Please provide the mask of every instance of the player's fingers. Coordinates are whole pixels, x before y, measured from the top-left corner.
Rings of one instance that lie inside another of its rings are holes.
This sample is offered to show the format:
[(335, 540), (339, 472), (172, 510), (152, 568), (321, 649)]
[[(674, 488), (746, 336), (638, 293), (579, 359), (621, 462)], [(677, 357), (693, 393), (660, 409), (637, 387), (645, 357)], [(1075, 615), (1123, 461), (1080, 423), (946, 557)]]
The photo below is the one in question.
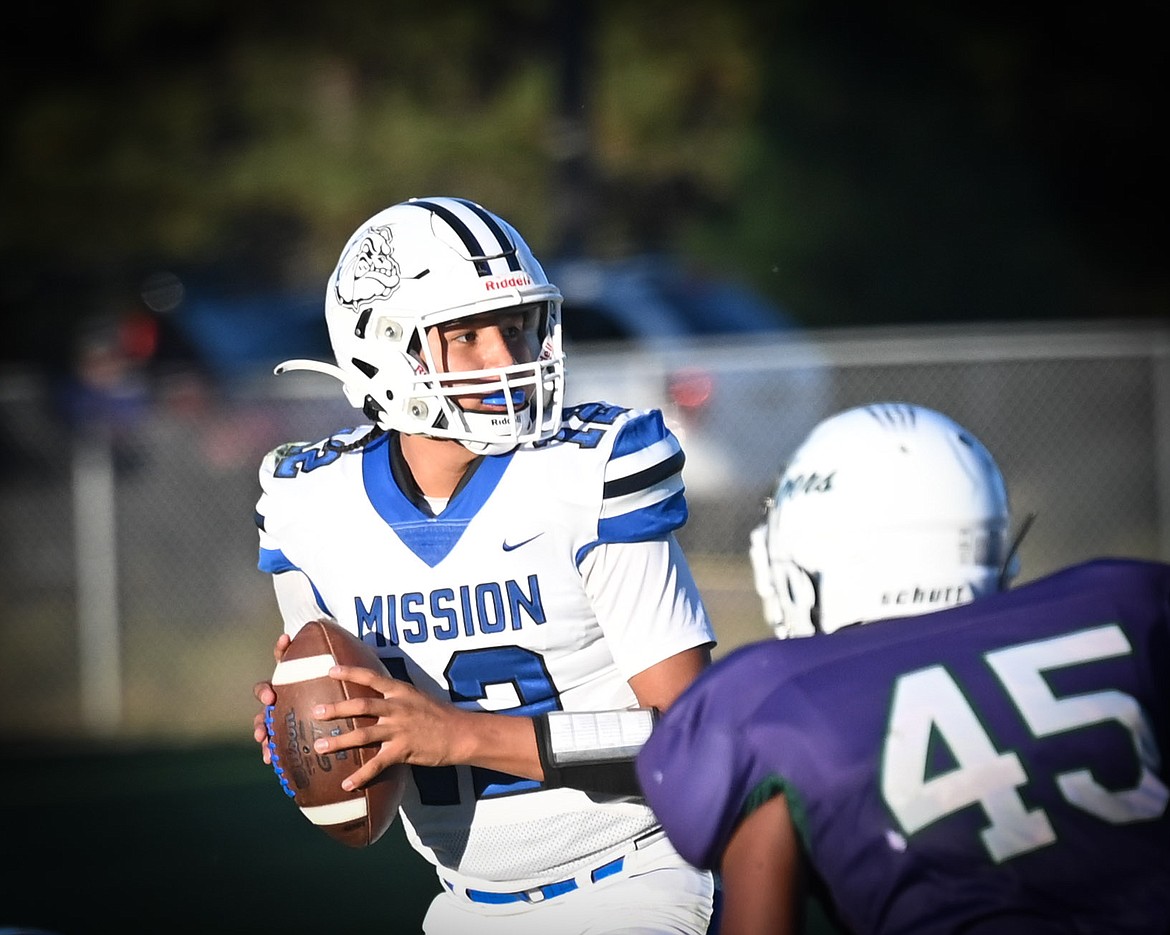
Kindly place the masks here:
[(291, 641), (291, 637), (286, 633), (281, 633), (278, 637), (274, 645), (273, 653), (275, 662), (279, 662), (282, 658)]
[(259, 703), (266, 706), (275, 703), (276, 695), (271, 683), (266, 680), (255, 682), (253, 689), (254, 696)]
[(271, 765), (271, 752), (269, 739), (266, 736), (263, 740), (259, 741), (262, 761), (267, 765)]
[[(363, 746), (380, 744), (388, 740), (393, 734), (385, 727), (377, 724), (367, 725), (325, 736), (319, 737), (314, 741), (313, 748), (317, 753), (329, 753)], [(313, 717), (323, 720), (330, 720), (330, 718), (316, 714), (315, 708)], [(326, 708), (335, 708), (346, 702), (338, 705), (327, 705)]]
[(396, 687), (405, 684), (390, 677), (384, 672), (380, 673), (368, 668), (357, 666), (334, 665), (329, 672), (330, 677), (340, 681), (348, 681), (370, 687), (384, 694), (394, 691)]
[(271, 765), (271, 754), (269, 741), (268, 722), (269, 711), (267, 708), (254, 716), (254, 739), (260, 744), (261, 748), (262, 759), (265, 764)]
[(360, 788), (372, 781), (385, 770), (396, 762), (392, 757), (385, 755), (384, 750), (366, 763), (343, 781), (342, 785), (347, 791)]
[(393, 711), (392, 706), (386, 704), (386, 700), (382, 698), (359, 697), (331, 703), (324, 703), (313, 706), (311, 710), (312, 716), (317, 719), (327, 721), (361, 717), (376, 719), (387, 716)]

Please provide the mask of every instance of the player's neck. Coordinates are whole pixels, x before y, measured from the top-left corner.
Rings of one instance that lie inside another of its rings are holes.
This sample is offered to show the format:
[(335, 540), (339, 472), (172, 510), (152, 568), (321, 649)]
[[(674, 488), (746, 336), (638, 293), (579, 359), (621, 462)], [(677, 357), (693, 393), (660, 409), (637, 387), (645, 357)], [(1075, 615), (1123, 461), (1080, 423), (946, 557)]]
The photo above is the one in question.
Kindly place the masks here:
[(451, 498), (465, 472), (477, 456), (459, 442), (451, 439), (438, 439), (417, 435), (404, 435), (400, 436), (401, 452), (419, 489), (425, 496), (437, 498)]

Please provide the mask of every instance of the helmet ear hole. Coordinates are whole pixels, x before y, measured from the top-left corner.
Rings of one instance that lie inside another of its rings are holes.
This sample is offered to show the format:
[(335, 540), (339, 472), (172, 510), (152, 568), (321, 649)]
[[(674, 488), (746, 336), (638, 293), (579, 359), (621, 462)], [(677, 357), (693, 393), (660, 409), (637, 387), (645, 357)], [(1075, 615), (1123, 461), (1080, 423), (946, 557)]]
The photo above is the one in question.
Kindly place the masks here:
[(820, 572), (810, 573), (801, 567), (800, 571), (805, 577), (811, 590), (811, 600), (808, 606), (808, 616), (813, 629), (817, 632), (822, 632), (821, 619), (820, 586)]
[(785, 597), (784, 617), (790, 636), (810, 635), (820, 629), (819, 624), (818, 590), (816, 582), (817, 575), (810, 572), (791, 560), (776, 563), (778, 574), (782, 575), (782, 592)]

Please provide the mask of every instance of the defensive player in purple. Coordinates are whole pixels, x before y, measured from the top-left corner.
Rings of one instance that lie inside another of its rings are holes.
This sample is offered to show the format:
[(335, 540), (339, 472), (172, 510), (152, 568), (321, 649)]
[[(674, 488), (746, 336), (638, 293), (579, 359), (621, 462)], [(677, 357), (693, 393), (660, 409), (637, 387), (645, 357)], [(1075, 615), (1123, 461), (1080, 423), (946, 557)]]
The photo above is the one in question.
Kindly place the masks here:
[(1086, 933), (1164, 933), (1170, 930), (1170, 826), (1165, 752), (1170, 739), (1170, 565), (1149, 561), (1099, 558), (1004, 591), (1013, 564), (1006, 491), (995, 461), (977, 438), (938, 412), (903, 404), (880, 404), (847, 411), (821, 423), (799, 448), (781, 477), (752, 551), (766, 615), (783, 639), (740, 647), (701, 675), (659, 722), (637, 758), (637, 770), (648, 800), (684, 858), (721, 874), (724, 901), (722, 935), (800, 931), (800, 907), (809, 888), (826, 891), (841, 927), (855, 933)]

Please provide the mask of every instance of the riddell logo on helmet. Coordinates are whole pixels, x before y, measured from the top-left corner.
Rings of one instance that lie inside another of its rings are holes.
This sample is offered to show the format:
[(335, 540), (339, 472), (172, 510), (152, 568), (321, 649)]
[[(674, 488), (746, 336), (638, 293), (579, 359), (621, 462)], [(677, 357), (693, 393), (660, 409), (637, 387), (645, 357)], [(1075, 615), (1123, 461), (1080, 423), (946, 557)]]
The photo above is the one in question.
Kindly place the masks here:
[(501, 278), (484, 281), (484, 287), (486, 291), (492, 291), (518, 287), (532, 285), (532, 279), (526, 274), (520, 274)]

